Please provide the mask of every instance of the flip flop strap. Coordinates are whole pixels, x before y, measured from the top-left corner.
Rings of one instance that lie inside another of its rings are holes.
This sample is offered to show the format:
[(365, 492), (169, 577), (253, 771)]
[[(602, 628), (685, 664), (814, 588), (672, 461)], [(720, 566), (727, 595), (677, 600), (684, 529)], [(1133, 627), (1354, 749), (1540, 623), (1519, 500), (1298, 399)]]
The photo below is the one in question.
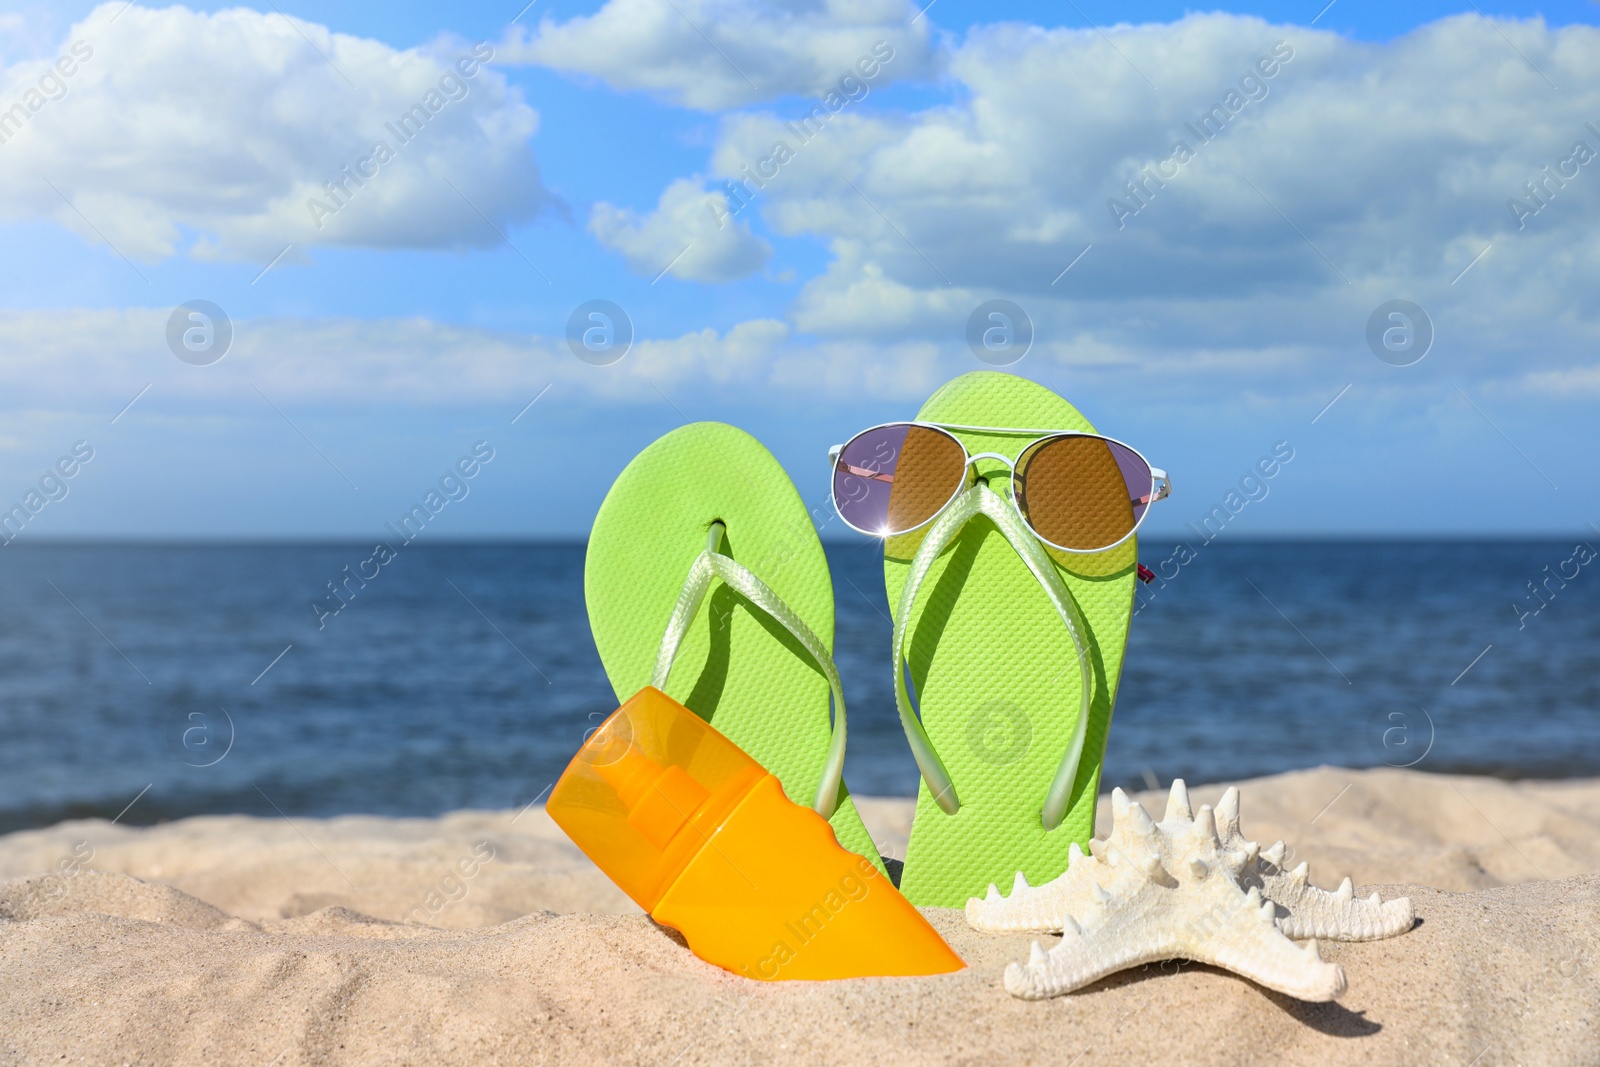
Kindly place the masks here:
[(831, 818), (839, 799), (846, 739), (846, 712), (839, 675), (831, 656), (818, 637), (784, 601), (748, 569), (731, 558), (707, 548), (694, 560), (663, 637), (651, 685), (664, 690), (680, 646), (702, 605), (714, 577), (718, 578), (785, 628), (811, 656), (827, 680), (832, 696), (834, 713), (831, 737), (821, 779), (811, 806), (824, 818)]
[(926, 733), (917, 713), (912, 708), (904, 677), (906, 633), (918, 591), (936, 559), (970, 520), (981, 514), (991, 519), (1043, 588), (1071, 636), (1076, 649), (1081, 679), (1080, 707), (1066, 751), (1044, 799), (1040, 817), (1046, 830), (1056, 829), (1065, 818), (1082, 756), (1090, 713), (1093, 685), (1084, 625), (1077, 604), (1048, 555), (1021, 520), (1015, 508), (980, 481), (955, 500), (932, 527), (913, 558), (896, 612), (893, 639), (896, 708), (914, 757), (937, 805), (949, 815), (961, 807), (952, 779)]

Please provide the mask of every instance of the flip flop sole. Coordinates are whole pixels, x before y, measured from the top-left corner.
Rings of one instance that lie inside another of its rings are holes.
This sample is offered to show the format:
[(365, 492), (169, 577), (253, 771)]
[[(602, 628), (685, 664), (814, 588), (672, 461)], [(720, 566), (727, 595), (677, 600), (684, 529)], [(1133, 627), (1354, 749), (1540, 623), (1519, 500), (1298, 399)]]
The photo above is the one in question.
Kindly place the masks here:
[[(1066, 818), (1055, 831), (1044, 830), (1040, 811), (1072, 734), (1080, 704), (1082, 684), (1073, 641), (1037, 580), (989, 519), (980, 516), (969, 523), (938, 559), (920, 589), (907, 632), (907, 658), (924, 729), (950, 772), (961, 807), (954, 816), (938, 808), (925, 782), (921, 784), (900, 888), (915, 905), (961, 906), (995, 882), (1008, 890), (1017, 871), (1036, 885), (1066, 870), (1071, 843), (1084, 847), (1091, 836), (1103, 754), (1133, 606), (1138, 551), (1134, 539), (1109, 552), (1077, 556), (1045, 547), (1086, 620), (1094, 687), (1082, 758)], [(917, 420), (973, 425), (1091, 431), (1095, 429), (1071, 404), (1034, 381), (987, 370), (964, 375), (943, 386), (920, 410)], [(911, 560), (929, 527), (886, 542), (885, 572), (889, 603), (897, 608)], [(971, 453), (994, 452), (1014, 458), (1032, 437), (956, 432)], [(979, 474), (1009, 476), (1003, 463), (979, 461)]]
[[(676, 429), (651, 444), (627, 465), (602, 502), (591, 532), (585, 561), (585, 595), (593, 638), (620, 703), (650, 683), (662, 637), (693, 562), (704, 549), (712, 522), (725, 523), (724, 552), (756, 574), (809, 626), (826, 647), (832, 648), (835, 604), (827, 561), (804, 504), (781, 465), (754, 437), (725, 423), (696, 423)], [(665, 690), (741, 747), (779, 779), (788, 798), (804, 807), (812, 803), (822, 775), (831, 736), (828, 681), (787, 630), (720, 581), (712, 589), (681, 646)], [(881, 865), (881, 860), (846, 791), (830, 822), (841, 845)]]

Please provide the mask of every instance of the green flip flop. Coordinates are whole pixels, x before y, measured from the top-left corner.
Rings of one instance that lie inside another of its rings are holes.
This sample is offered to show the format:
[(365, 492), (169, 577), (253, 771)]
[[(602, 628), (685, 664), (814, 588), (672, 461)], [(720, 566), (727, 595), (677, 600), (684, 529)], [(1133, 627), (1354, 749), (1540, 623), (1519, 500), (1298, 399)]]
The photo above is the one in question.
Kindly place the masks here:
[[(995, 474), (997, 488), (1009, 484), (1009, 470), (997, 461), (979, 459), (977, 483), (962, 493), (930, 525), (886, 541), (885, 572), (889, 603), (893, 605), (896, 696), (900, 717), (923, 775), (900, 889), (915, 905), (960, 906), (993, 883), (1008, 887), (1019, 872), (1036, 886), (1066, 870), (1072, 845), (1084, 848), (1092, 835), (1102, 759), (1134, 605), (1137, 559), (1135, 537), (1105, 552), (1074, 555), (1045, 546), (1025, 526), (1010, 500), (983, 481)], [(918, 422), (1096, 432), (1072, 405), (1043, 386), (1009, 374), (985, 371), (960, 376), (937, 391), (918, 412)], [(994, 452), (1013, 459), (1036, 435), (954, 431), (971, 453)], [(920, 714), (912, 709), (901, 663), (908, 663)]]
[(681, 427), (656, 440), (629, 463), (609, 490), (592, 527), (585, 561), (585, 597), (595, 645), (620, 703), (650, 684), (663, 690), (717, 728), (778, 778), (791, 801), (812, 807), (830, 821), (840, 845), (882, 866), (882, 861), (841, 779), (847, 718), (832, 653), (834, 602), (828, 563), (805, 505), (777, 460), (752, 436), (727, 424), (704, 422)]

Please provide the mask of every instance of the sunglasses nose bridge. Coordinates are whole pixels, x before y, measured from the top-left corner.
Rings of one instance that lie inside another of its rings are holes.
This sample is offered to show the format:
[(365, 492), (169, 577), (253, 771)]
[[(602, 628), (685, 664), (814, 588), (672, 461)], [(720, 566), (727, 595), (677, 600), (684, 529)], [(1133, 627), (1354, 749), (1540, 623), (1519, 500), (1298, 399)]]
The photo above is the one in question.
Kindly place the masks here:
[(1015, 463), (1011, 458), (1003, 454), (992, 452), (982, 452), (974, 454), (968, 454), (966, 462), (967, 468), (973, 472), (976, 477), (987, 484), (998, 472), (985, 473), (978, 470), (977, 464), (982, 460), (993, 460), (1005, 466), (1007, 482), (1015, 472)]

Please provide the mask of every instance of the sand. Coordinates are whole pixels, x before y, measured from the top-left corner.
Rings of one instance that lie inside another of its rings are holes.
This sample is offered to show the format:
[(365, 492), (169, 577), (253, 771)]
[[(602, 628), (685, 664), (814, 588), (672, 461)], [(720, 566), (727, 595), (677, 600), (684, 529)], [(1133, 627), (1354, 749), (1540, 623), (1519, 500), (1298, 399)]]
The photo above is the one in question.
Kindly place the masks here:
[[(925, 911), (971, 966), (937, 978), (758, 984), (696, 960), (672, 933), (651, 923), (573, 848), (538, 807), (519, 812), (458, 812), (435, 820), (200, 817), (139, 829), (86, 820), (0, 837), (0, 971), (0, 1063), (291, 1064), (350, 1063), (1067, 1063), (1477, 1063), (1600, 1063), (1600, 779), (1547, 783), (1322, 768), (1241, 783), (1244, 831), (1264, 845), (1285, 837), (1324, 887), (1349, 873), (1365, 892), (1411, 896), (1422, 923), (1408, 935), (1379, 943), (1322, 945), (1346, 969), (1350, 990), (1335, 1004), (1305, 1005), (1214, 969), (1179, 963), (1127, 972), (1075, 994), (1036, 1004), (1014, 1000), (998, 984), (1005, 963), (1026, 958), (1030, 938), (977, 935), (956, 911)], [(889, 855), (902, 855), (911, 810), (907, 800), (864, 800), (864, 814)], [(1215, 802), (1221, 785), (1194, 789), (1196, 802)]]

